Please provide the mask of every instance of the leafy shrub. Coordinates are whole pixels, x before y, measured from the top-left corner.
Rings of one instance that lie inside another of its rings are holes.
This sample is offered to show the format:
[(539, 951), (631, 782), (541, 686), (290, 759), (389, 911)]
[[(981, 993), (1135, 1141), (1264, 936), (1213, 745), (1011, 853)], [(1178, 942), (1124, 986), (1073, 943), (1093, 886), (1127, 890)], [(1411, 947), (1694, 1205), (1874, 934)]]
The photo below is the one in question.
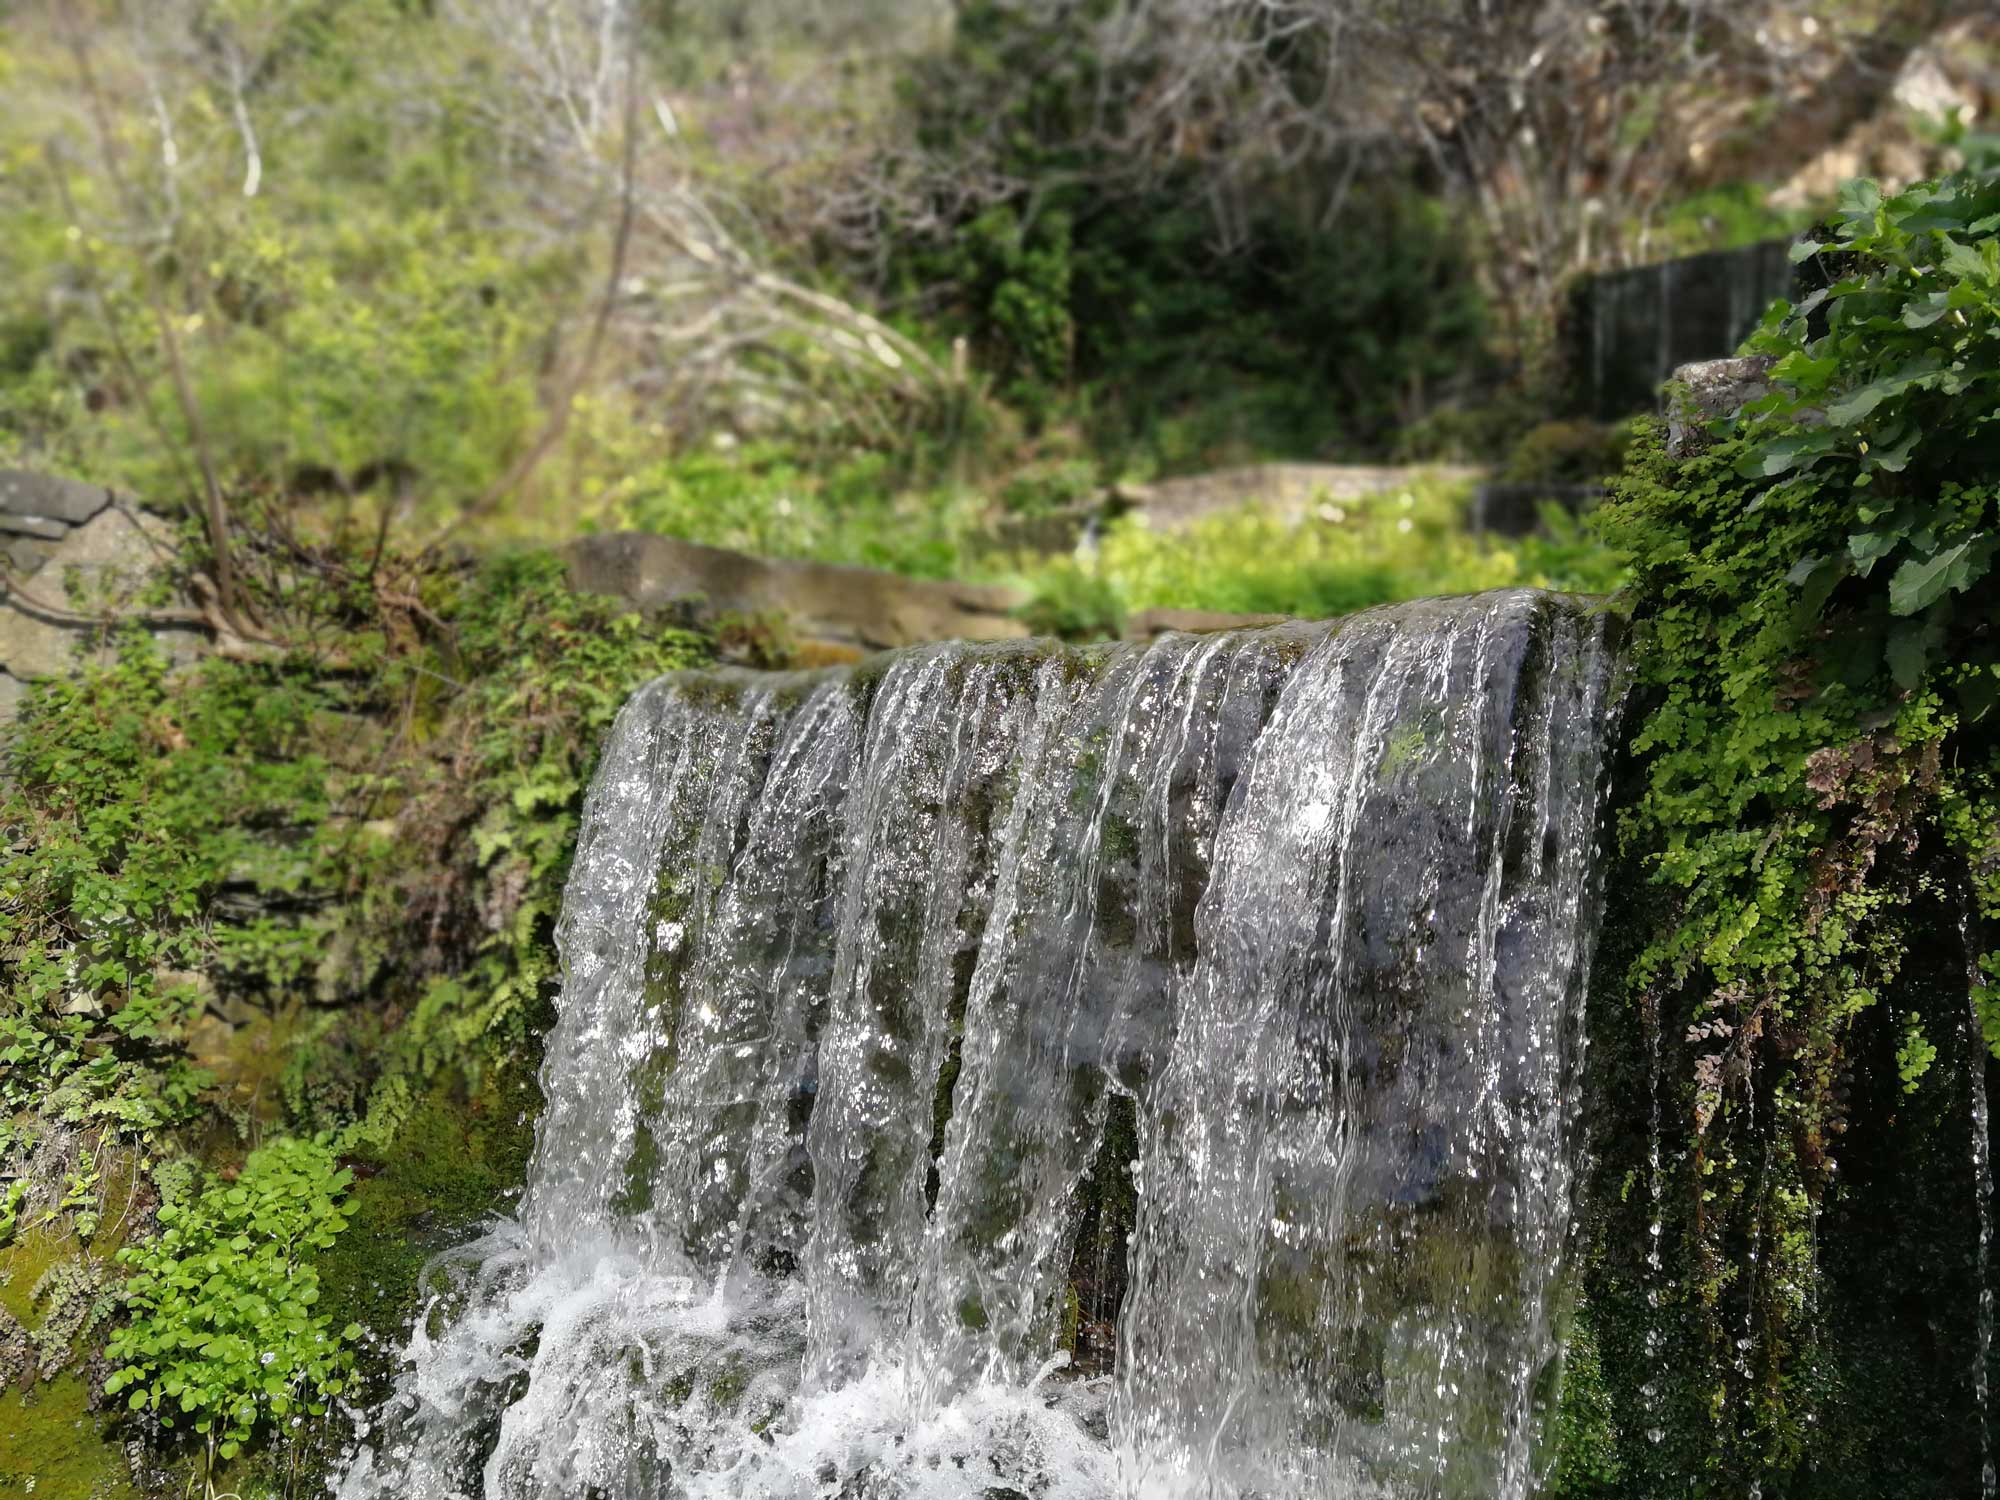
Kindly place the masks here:
[(823, 455), (814, 463), (804, 453), (776, 443), (764, 442), (686, 454), (645, 466), (622, 485), (612, 519), (618, 525), (771, 556), (799, 557), (885, 568), (913, 576), (951, 576), (963, 569), (967, 543), (980, 529), (984, 507), (972, 491), (924, 484), (918, 471), (875, 453), (852, 451)]
[(343, 1209), (352, 1174), (338, 1166), (325, 1140), (275, 1142), (251, 1154), (234, 1182), (213, 1177), (192, 1197), (160, 1206), (158, 1235), (119, 1254), (132, 1270), (123, 1295), (132, 1320), (111, 1338), (106, 1356), (121, 1365), (104, 1383), (108, 1394), (123, 1395), (130, 1411), (152, 1413), (165, 1428), (186, 1428), (201, 1438), (209, 1461), (233, 1458), (261, 1425), (298, 1416), (318, 1417), (341, 1388), (353, 1358), (345, 1346), (361, 1333), (355, 1325), (335, 1332), (314, 1309), (320, 1294), (312, 1256), (330, 1247), (347, 1222)]
[(998, 503), (1010, 514), (1021, 516), (1041, 516), (1073, 508), (1093, 498), (1098, 488), (1096, 466), (1087, 459), (1070, 458), (1048, 460), (1032, 463), (1015, 472), (999, 490)]
[(1519, 438), (1499, 468), (1497, 477), (1505, 482), (1524, 484), (1596, 484), (1619, 471), (1631, 435), (1626, 427), (1578, 420), (1544, 422), (1531, 428)]
[[(1972, 173), (1886, 197), (1868, 183), (1851, 188), (1830, 228), (1795, 253), (1837, 257), (1825, 292), (1774, 310), (1748, 348), (1777, 357), (1772, 394), (1711, 425), (1705, 450), (1672, 462), (1656, 431), (1644, 435), (1600, 520), (1604, 538), (1630, 560), (1640, 714), (1630, 745), (1643, 781), (1621, 824), (1622, 846), (1664, 889), (1653, 928), (1628, 977), (1634, 1003), (1685, 1043), (1692, 1073), (1672, 1086), (1692, 1103), (1674, 1158), (1700, 1177), (1670, 1191), (1685, 1208), (1691, 1272), (1676, 1292), (1714, 1349), (1732, 1348), (1739, 1327), (1759, 1330), (1753, 1351), (1716, 1361), (1704, 1399), (1726, 1440), (1708, 1458), (1719, 1475), (1764, 1475), (1799, 1462), (1810, 1434), (1819, 1275), (1814, 1226), (1838, 1167), (1853, 1027), (1890, 992), (1910, 949), (1905, 915), (1953, 845), (1986, 924), (2000, 915), (2000, 745), (1996, 747), (1993, 541), (2000, 519), (2000, 178)], [(1900, 1084), (1920, 1088), (1936, 1052), (1928, 1014), (1896, 1017)]]
[(1912, 689), (1952, 644), (1961, 652), (1955, 686), (1967, 711), (1982, 716), (2000, 696), (2000, 642), (1965, 626), (1991, 617), (1996, 453), (2000, 442), (2000, 173), (1969, 174), (1885, 198), (1872, 182), (1852, 184), (1823, 238), (1800, 241), (1793, 258), (1827, 257), (1835, 278), (1796, 308), (1779, 307), (1746, 347), (1776, 358), (1773, 393), (1746, 408), (1740, 469), (1749, 479), (1774, 480), (1767, 503), (1799, 503), (1823, 489), (1845, 503), (1834, 544), (1790, 558), (1789, 581), (1800, 590), (1801, 621), (1817, 621), (1831, 604), (1849, 606), (1841, 631), (1850, 681), (1885, 662), (1899, 688)]
[[(113, 661), (30, 689), (12, 745), (12, 775), (0, 797), (0, 822), (12, 854), (0, 871), (0, 970), (12, 1000), (0, 1019), (0, 1097), (9, 1109), (130, 1138), (150, 1137), (193, 1113), (203, 1082), (182, 1049), (189, 1027), (213, 994), (257, 994), (300, 984), (311, 971), (315, 938), (308, 908), (336, 878), (336, 842), (315, 837), (329, 812), (328, 768), (313, 728), (335, 700), (327, 684), (281, 664), (213, 663), (187, 679), (169, 680), (164, 654), (143, 632), (122, 634)], [(217, 905), (226, 884), (240, 899)]]

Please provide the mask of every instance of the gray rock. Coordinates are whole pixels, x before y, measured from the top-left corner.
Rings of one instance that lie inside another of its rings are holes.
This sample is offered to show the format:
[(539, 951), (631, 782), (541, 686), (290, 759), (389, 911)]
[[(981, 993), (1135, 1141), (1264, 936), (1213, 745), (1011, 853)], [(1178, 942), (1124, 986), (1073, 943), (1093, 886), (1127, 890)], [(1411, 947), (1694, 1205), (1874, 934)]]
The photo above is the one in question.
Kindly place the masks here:
[(1281, 623), (1291, 617), (1272, 614), (1241, 614), (1213, 611), (1169, 608), (1151, 608), (1134, 613), (1126, 620), (1124, 638), (1137, 641), (1149, 641), (1168, 632), (1199, 634), (1230, 630), (1254, 628)]
[[(37, 598), (49, 605), (67, 606), (70, 582), (78, 584), (85, 598), (118, 609), (172, 556), (173, 529), (165, 520), (127, 507), (105, 507), (94, 517), (70, 530), (28, 582)], [(91, 635), (84, 625), (0, 591), (0, 671), (17, 684), (71, 670)], [(197, 656), (205, 638), (192, 628), (155, 630), (176, 664)], [(10, 717), (19, 691), (0, 690), (0, 718)]]
[(1711, 441), (1707, 428), (1713, 422), (1733, 416), (1745, 404), (1770, 393), (1769, 373), (1774, 362), (1769, 356), (1750, 356), (1683, 364), (1675, 370), (1668, 408), (1667, 456), (1678, 460), (1693, 457), (1706, 449)]
[(0, 469), (0, 512), (45, 518), (76, 526), (90, 520), (110, 503), (112, 496), (108, 489), (79, 481), (15, 469)]
[(909, 578), (880, 570), (789, 560), (772, 560), (648, 533), (620, 532), (584, 538), (566, 549), (572, 584), (580, 590), (615, 596), (648, 613), (691, 604), (705, 620), (728, 614), (784, 614), (801, 638), (831, 645), (876, 650), (940, 639), (992, 640), (1025, 637), (1028, 629), (1011, 615), (1025, 597), (1005, 588)]
[(57, 544), (46, 540), (16, 535), (9, 535), (0, 539), (0, 545), (4, 550), (8, 566), (17, 576), (25, 578), (37, 572), (54, 552)]
[(0, 511), (0, 533), (19, 535), (58, 542), (69, 533), (70, 527), (68, 523), (36, 516)]

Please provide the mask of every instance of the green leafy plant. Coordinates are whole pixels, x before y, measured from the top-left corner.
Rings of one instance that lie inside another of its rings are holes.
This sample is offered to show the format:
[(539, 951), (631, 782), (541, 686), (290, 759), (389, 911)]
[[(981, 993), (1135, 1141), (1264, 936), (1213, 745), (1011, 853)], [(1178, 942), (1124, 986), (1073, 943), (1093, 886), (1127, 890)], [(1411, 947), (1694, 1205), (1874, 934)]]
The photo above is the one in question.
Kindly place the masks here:
[(1954, 690), (1975, 719), (2000, 700), (2000, 641), (1954, 626), (1984, 618), (1993, 600), (1989, 579), (1997, 546), (1991, 457), (2000, 441), (2000, 173), (1967, 173), (1886, 196), (1869, 181), (1852, 184), (1820, 237), (1800, 240), (1793, 258), (1822, 262), (1832, 280), (1795, 307), (1779, 306), (1747, 347), (1773, 358), (1773, 392), (1744, 408), (1740, 473), (1771, 482), (1764, 505), (1791, 503), (1822, 487), (1840, 498), (1846, 523), (1830, 545), (1801, 551), (1787, 569), (1802, 623), (1819, 621), (1832, 603), (1842, 604), (1840, 669), (1853, 679), (1885, 661), (1897, 687), (1912, 690), (1937, 663), (1955, 662)]
[(347, 1346), (361, 1331), (353, 1325), (337, 1331), (314, 1309), (320, 1294), (312, 1256), (330, 1247), (347, 1222), (344, 1205), (353, 1174), (338, 1166), (327, 1141), (290, 1139), (272, 1143), (251, 1154), (234, 1181), (211, 1177), (195, 1195), (160, 1206), (158, 1235), (119, 1254), (132, 1271), (123, 1291), (131, 1321), (112, 1336), (106, 1355), (120, 1366), (105, 1380), (106, 1393), (123, 1397), (129, 1410), (153, 1414), (164, 1428), (188, 1430), (200, 1440), (210, 1488), (216, 1463), (234, 1457), (261, 1426), (294, 1417), (322, 1417), (353, 1362)]
[[(1782, 1472), (1806, 1460), (1820, 1371), (1818, 1220), (1836, 1177), (1847, 1117), (1845, 1083), (1857, 1021), (1891, 994), (1909, 959), (1913, 903), (1962, 882), (1986, 922), (2000, 915), (2000, 755), (1994, 740), (1991, 539), (2000, 520), (2000, 334), (1993, 303), (2000, 181), (1971, 173), (1886, 196), (1865, 183), (1851, 188), (1829, 230), (1800, 246), (1799, 258), (1824, 257), (1829, 285), (1794, 307), (1778, 306), (1748, 347), (1773, 357), (1771, 393), (1714, 422), (1676, 459), (1656, 431), (1643, 432), (1597, 526), (1630, 564), (1637, 710), (1629, 745), (1640, 780), (1619, 829), (1624, 855), (1663, 889), (1627, 979), (1636, 1014), (1651, 1015), (1687, 1072), (1658, 1086), (1687, 1110), (1673, 1126), (1675, 1233), (1688, 1247), (1673, 1306), (1705, 1340), (1705, 1405), (1723, 1437), (1702, 1460), (1718, 1479)], [(1904, 1090), (1927, 1087), (1941, 1034), (1910, 1013), (1897, 1019), (1896, 1075)]]

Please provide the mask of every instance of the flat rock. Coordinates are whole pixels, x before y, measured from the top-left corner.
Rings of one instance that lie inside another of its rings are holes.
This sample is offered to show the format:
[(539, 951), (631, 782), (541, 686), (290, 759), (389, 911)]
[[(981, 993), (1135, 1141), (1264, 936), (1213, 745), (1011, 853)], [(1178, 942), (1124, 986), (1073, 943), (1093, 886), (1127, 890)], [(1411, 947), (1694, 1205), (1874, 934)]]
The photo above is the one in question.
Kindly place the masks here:
[(1156, 529), (1174, 529), (1215, 513), (1259, 503), (1291, 524), (1304, 520), (1320, 505), (1349, 503), (1423, 482), (1472, 483), (1484, 475), (1480, 468), (1449, 465), (1400, 466), (1267, 463), (1117, 488), (1116, 496)]
[(1128, 617), (1124, 631), (1125, 639), (1147, 641), (1170, 632), (1197, 634), (1255, 628), (1282, 623), (1292, 617), (1276, 614), (1247, 614), (1161, 607), (1139, 611)]
[(1006, 588), (910, 578), (880, 570), (802, 561), (764, 558), (649, 533), (619, 532), (584, 538), (565, 549), (573, 585), (581, 590), (614, 596), (647, 613), (692, 604), (706, 620), (728, 614), (783, 614), (801, 637), (822, 646), (877, 650), (942, 639), (993, 640), (1023, 637), (1030, 632), (1012, 613), (1025, 596)]
[(0, 510), (0, 533), (23, 536), (52, 541), (59, 541), (66, 536), (71, 528), (67, 523), (38, 516), (18, 514)]
[(108, 489), (80, 481), (17, 469), (0, 469), (0, 512), (17, 516), (33, 516), (77, 526), (95, 516), (110, 503), (112, 496)]

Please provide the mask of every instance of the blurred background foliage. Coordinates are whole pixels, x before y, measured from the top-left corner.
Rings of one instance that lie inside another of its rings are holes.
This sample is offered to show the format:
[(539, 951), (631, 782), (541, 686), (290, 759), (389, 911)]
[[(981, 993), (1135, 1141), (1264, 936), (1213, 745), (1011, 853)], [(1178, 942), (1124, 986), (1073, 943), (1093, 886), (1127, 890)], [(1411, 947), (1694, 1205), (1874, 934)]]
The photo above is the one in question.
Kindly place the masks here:
[[(1876, 0), (1555, 8), (1534, 27), (1507, 17), (1451, 25), (1401, 0), (1289, 0), (1283, 5), (991, 0), (742, 5), (712, 0), (155, 0), (145, 5), (8, 0), (0, 25), (0, 458), (244, 517), (281, 506), (296, 524), (470, 539), (549, 539), (611, 524), (929, 575), (1023, 578), (1046, 593), (1092, 560), (1026, 558), (993, 538), (1059, 472), (1079, 504), (1113, 485), (1262, 459), (1531, 462), (1510, 450), (1563, 404), (1554, 323), (1565, 281), (1584, 271), (1789, 231), (1811, 213), (1794, 115), (1828, 135), (1871, 101), (1897, 124), (1871, 151), (1948, 154), (1954, 119), (1917, 120), (1889, 90), (1905, 60), (1952, 21), (1951, 6)], [(1193, 598), (1307, 610), (1512, 577), (1563, 583), (1579, 540), (1460, 539), (1421, 569), (1335, 567), (1352, 533), (1310, 538), (1286, 571), (1232, 577), (1245, 520), (1176, 539)], [(1099, 583), (1130, 606), (1156, 596), (1119, 557), (1114, 544)], [(1425, 502), (1462, 531), (1464, 495)]]

